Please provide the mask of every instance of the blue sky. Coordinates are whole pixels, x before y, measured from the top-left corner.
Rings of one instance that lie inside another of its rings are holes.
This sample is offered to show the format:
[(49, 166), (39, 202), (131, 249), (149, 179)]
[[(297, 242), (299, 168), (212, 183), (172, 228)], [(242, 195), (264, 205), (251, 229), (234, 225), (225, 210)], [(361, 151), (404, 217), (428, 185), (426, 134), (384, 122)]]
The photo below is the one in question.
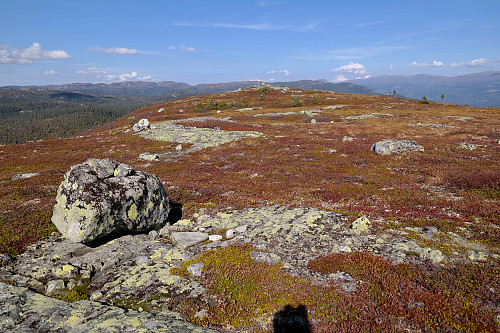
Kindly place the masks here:
[(451, 76), (491, 70), (500, 70), (500, 0), (452, 1), (375, 1), (295, 1), (141, 0), (90, 0), (84, 1), (62, 0), (2, 0), (0, 7), (0, 85), (60, 84), (74, 82), (115, 82), (136, 80), (155, 81), (180, 81), (192, 84), (248, 80), (285, 81), (304, 79), (324, 79), (333, 82), (387, 74), (427, 74)]

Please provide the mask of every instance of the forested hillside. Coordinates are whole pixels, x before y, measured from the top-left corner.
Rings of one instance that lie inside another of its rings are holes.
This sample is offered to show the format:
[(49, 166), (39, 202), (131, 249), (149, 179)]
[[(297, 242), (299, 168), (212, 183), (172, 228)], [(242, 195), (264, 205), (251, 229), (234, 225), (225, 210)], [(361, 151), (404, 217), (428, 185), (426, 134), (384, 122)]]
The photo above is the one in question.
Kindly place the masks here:
[(0, 89), (0, 144), (13, 144), (74, 135), (93, 127), (104, 124), (123, 116), (136, 109), (161, 101), (179, 98), (178, 94), (174, 95), (141, 97), (135, 96), (108, 96), (56, 91), (57, 90), (45, 90), (23, 88), (15, 90), (11, 89)]

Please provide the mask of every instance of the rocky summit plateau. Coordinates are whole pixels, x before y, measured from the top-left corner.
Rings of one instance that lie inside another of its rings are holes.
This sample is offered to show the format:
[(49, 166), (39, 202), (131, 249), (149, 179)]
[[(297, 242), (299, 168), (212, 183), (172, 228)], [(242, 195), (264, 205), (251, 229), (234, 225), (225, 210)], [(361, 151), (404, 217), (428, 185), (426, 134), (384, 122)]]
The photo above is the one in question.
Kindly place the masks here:
[(139, 109), (111, 123), (76, 137), (0, 146), (0, 332), (472, 332), (500, 332), (500, 109), (471, 107), (388, 96), (348, 94), (263, 85), (223, 93), (184, 98)]

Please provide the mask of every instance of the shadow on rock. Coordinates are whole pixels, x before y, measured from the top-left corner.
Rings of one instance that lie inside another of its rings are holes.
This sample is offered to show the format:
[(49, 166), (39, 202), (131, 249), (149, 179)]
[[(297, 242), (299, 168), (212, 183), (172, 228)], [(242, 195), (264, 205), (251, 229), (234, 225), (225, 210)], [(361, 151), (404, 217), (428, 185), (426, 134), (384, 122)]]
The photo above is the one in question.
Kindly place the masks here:
[(300, 305), (295, 308), (291, 305), (287, 305), (283, 310), (276, 313), (273, 320), (273, 333), (311, 333), (310, 325), (308, 319), (306, 307), (304, 305)]
[(168, 217), (168, 223), (171, 225), (175, 224), (178, 221), (182, 219), (182, 204), (170, 201), (170, 206), (171, 208)]

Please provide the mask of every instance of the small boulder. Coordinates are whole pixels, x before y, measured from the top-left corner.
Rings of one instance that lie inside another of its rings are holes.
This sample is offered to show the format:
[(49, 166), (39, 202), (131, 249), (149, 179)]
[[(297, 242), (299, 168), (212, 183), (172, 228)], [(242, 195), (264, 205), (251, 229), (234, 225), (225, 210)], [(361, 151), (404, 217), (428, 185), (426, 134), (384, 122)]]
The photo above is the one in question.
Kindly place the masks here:
[(164, 188), (156, 176), (140, 171), (134, 171), (130, 166), (106, 159), (101, 160), (91, 158), (84, 163), (74, 166), (65, 175), (64, 180), (59, 187), (53, 212), (52, 221), (64, 237), (76, 242), (88, 243), (113, 233), (119, 234), (123, 232), (144, 232), (161, 227), (166, 223), (170, 209), (170, 204)]
[(12, 258), (7, 254), (0, 253), (0, 267), (4, 266), (8, 264), (12, 261)]
[(188, 266), (187, 269), (192, 276), (197, 277), (201, 277), (203, 268), (204, 268), (204, 263), (198, 262), (196, 263), (194, 263)]
[(64, 289), (65, 287), (64, 281), (60, 279), (56, 280), (53, 280), (48, 282), (45, 289), (45, 294), (48, 296), (52, 296), (57, 295), (60, 291)]
[(407, 140), (385, 140), (374, 143), (370, 149), (380, 155), (385, 156), (390, 155), (395, 153), (399, 153), (407, 150), (422, 151), (424, 150), (424, 147), (420, 145), (415, 141)]
[(138, 132), (145, 130), (150, 128), (150, 124), (148, 119), (141, 119), (140, 121), (133, 125), (132, 130), (137, 133)]
[(24, 179), (25, 179), (40, 175), (38, 174), (40, 173), (25, 173), (21, 174), (17, 174), (12, 177), (11, 180)]
[(140, 159), (147, 161), (158, 161), (159, 159), (159, 155), (154, 153), (149, 153), (145, 152), (147, 153), (141, 153), (139, 156)]
[(208, 234), (200, 232), (172, 232), (171, 236), (176, 246), (183, 249), (186, 249), (192, 246), (205, 241), (209, 238)]
[(352, 223), (351, 228), (354, 234), (361, 234), (362, 232), (366, 232), (369, 228), (371, 223), (369, 219), (366, 217), (364, 216), (357, 219)]
[(279, 256), (273, 253), (267, 252), (254, 251), (250, 253), (250, 257), (256, 261), (261, 262), (267, 263), (271, 265), (274, 265), (280, 263), (281, 259)]

